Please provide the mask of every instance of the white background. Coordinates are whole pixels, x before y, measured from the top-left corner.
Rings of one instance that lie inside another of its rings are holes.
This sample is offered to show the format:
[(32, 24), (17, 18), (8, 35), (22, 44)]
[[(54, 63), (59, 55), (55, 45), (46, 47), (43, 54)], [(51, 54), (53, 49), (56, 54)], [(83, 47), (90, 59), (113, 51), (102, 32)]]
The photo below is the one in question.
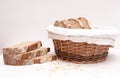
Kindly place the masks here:
[(45, 28), (51, 24), (56, 20), (71, 18), (73, 17), (74, 18), (81, 17), (79, 16), (86, 17), (89, 21), (90, 19), (91, 24), (104, 25), (109, 26), (113, 26), (120, 29), (120, 6), (120, 0), (0, 0), (0, 53), (2, 52), (2, 48), (7, 46), (13, 44), (27, 40), (42, 40), (43, 42), (43, 44), (48, 42), (47, 32)]
[[(71, 18), (76, 18), (82, 16), (82, 17), (86, 17), (91, 23), (92, 24), (101, 25), (112, 26), (116, 28), (120, 29), (120, 0), (0, 0), (0, 53), (2, 53), (2, 48), (8, 46), (6, 45), (10, 45), (27, 40), (42, 40), (43, 44), (48, 44), (48, 38), (47, 34), (46, 27), (54, 23), (55, 19), (56, 20)], [(0, 57), (0, 76), (4, 78), (36, 78), (48, 78), (62, 78), (72, 78), (76, 77), (87, 78), (119, 78), (120, 68), (119, 69), (120, 63), (120, 47), (119, 49), (120, 44), (115, 45), (117, 48), (110, 51), (110, 53), (108, 59), (104, 62), (96, 64), (75, 64), (57, 61), (43, 64), (24, 66), (10, 66), (4, 65), (3, 59), (1, 55)], [(116, 43), (120, 43), (119, 38)]]

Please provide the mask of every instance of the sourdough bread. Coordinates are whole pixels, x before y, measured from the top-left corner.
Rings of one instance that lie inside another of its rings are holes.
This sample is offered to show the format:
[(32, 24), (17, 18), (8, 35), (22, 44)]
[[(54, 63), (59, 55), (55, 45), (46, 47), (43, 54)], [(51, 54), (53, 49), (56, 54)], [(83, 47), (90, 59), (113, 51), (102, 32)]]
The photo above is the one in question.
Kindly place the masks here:
[(27, 52), (19, 54), (3, 54), (4, 57), (5, 55), (4, 60), (7, 58), (11, 59), (12, 60), (26, 60), (30, 59), (41, 56), (47, 54), (50, 50), (50, 48), (47, 48), (44, 47), (40, 48)]
[(28, 41), (24, 42), (11, 46), (4, 48), (3, 49), (3, 54), (18, 54), (31, 51), (37, 49), (41, 47), (42, 45), (41, 41)]
[(16, 66), (21, 65), (25, 65), (38, 64), (52, 61), (57, 59), (56, 55), (54, 54), (48, 54), (38, 57), (27, 60), (12, 60), (8, 57), (5, 56), (3, 57), (7, 59), (4, 60), (5, 64), (10, 65), (15, 65)]

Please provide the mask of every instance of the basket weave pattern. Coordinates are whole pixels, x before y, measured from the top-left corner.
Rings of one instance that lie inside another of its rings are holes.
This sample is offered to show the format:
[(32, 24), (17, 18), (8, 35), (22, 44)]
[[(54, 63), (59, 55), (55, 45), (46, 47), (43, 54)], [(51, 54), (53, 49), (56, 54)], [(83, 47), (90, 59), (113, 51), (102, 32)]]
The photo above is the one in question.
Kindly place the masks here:
[(101, 45), (93, 44), (89, 44), (86, 42), (73, 42), (69, 40), (61, 40), (53, 39), (55, 51), (57, 56), (58, 56), (58, 58), (69, 61), (74, 61), (82, 63), (91, 63), (103, 61), (105, 60), (108, 54), (108, 51), (111, 46), (109, 45)]

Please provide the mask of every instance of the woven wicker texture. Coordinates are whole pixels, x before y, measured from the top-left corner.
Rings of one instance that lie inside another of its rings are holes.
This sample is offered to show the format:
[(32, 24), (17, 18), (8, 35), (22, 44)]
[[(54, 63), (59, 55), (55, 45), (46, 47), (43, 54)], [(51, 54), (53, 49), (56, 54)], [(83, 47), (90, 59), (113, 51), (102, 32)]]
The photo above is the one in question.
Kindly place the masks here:
[(93, 44), (89, 44), (86, 42), (73, 42), (69, 40), (61, 40), (53, 39), (55, 51), (59, 59), (60, 58), (61, 58), (65, 60), (74, 61), (82, 62), (85, 61), (85, 63), (89, 61), (93, 62), (91, 61), (95, 62), (104, 60), (107, 56), (109, 48), (112, 46), (108, 45), (101, 45)]

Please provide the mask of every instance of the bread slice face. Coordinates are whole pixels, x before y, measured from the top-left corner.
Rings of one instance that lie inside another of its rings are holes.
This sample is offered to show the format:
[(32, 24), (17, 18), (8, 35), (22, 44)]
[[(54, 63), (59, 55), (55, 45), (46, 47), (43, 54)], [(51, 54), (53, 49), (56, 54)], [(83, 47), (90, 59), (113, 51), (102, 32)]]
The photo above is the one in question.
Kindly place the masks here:
[(77, 19), (81, 26), (85, 29), (91, 29), (91, 27), (90, 27), (87, 19), (82, 17), (80, 17)]
[(42, 45), (41, 41), (26, 41), (15, 45), (4, 48), (3, 49), (3, 54), (18, 54), (31, 51), (37, 49), (41, 47)]
[(48, 53), (49, 51), (50, 53), (50, 48), (46, 47), (42, 47), (31, 51), (19, 54), (3, 54), (4, 58), (4, 60), (8, 58), (12, 60), (26, 60), (30, 59), (44, 55)]
[(74, 29), (82, 29), (83, 28), (76, 19), (70, 18), (72, 19), (68, 19), (68, 20), (71, 25), (71, 27), (69, 28)]
[(5, 62), (6, 65), (15, 65), (16, 66), (25, 65), (38, 64), (49, 62), (57, 59), (56, 55), (54, 54), (48, 54), (38, 57), (27, 60), (12, 60), (8, 58), (7, 59), (4, 55), (4, 58), (6, 58), (4, 62)]

